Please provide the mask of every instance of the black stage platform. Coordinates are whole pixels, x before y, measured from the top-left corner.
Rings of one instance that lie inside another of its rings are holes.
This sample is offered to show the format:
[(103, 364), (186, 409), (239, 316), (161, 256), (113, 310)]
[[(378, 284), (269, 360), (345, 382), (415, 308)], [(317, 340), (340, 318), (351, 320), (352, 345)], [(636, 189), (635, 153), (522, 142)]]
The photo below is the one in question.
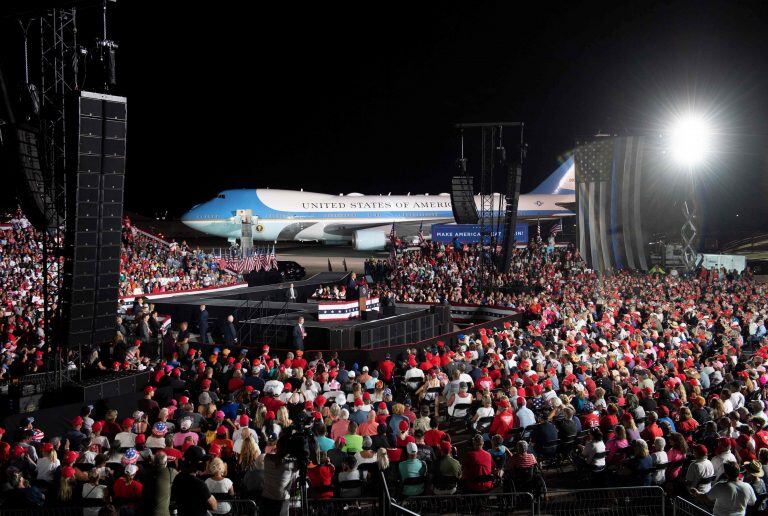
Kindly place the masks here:
[[(305, 341), (305, 347), (313, 349), (369, 349), (421, 341), (449, 332), (452, 326), (449, 307), (437, 306), (424, 309), (397, 307), (394, 314), (369, 321), (358, 319), (326, 322), (317, 320), (317, 305), (305, 302), (290, 303), (285, 300), (289, 282), (271, 285), (249, 287), (217, 293), (202, 293), (197, 295), (177, 296), (157, 300), (154, 305), (160, 313), (170, 315), (176, 328), (179, 321), (190, 321), (193, 331), (200, 304), (205, 304), (209, 315), (209, 324), (215, 341), (222, 342), (217, 337), (218, 330), (229, 314), (234, 316), (240, 345), (248, 347), (256, 347), (266, 344), (279, 348), (290, 348), (292, 330), (299, 316), (305, 317), (305, 327), (308, 335)], [(348, 273), (323, 272), (305, 280), (293, 282), (299, 301), (304, 301), (319, 285), (340, 284), (346, 281)]]

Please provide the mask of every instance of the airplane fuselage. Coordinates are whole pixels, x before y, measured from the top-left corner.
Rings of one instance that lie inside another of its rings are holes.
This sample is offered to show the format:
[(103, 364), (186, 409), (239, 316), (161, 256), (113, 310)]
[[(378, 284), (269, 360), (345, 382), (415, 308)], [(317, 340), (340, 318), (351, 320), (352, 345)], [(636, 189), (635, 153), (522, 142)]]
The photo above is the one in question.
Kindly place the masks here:
[[(364, 230), (388, 232), (392, 223), (411, 223), (417, 227), (423, 223), (426, 232), (431, 224), (454, 222), (450, 195), (384, 195), (373, 196), (354, 194), (334, 196), (329, 194), (273, 189), (225, 190), (212, 200), (191, 209), (182, 219), (183, 224), (208, 234), (233, 239), (241, 238), (243, 221), (248, 218), (252, 224), (254, 241), (307, 241), (348, 242), (355, 231)], [(519, 196), (518, 219), (541, 219), (574, 216), (565, 206), (576, 202), (574, 194), (526, 194)], [(497, 194), (494, 201), (494, 214), (503, 216), (504, 204)], [(476, 196), (475, 203), (480, 212), (480, 197)]]

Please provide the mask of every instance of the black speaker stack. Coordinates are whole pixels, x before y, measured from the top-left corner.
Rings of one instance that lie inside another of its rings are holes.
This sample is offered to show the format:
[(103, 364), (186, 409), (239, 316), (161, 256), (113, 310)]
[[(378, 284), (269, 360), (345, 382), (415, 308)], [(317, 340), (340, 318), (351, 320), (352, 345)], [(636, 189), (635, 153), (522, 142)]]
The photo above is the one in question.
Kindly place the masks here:
[(67, 117), (67, 226), (65, 234), (65, 262), (61, 301), (64, 344), (75, 347), (97, 345), (110, 341), (115, 336), (115, 318), (118, 296), (126, 146), (127, 103), (124, 97), (86, 92), (80, 92), (70, 99)]
[(477, 224), (479, 219), (478, 212), (474, 197), (473, 181), (473, 177), (469, 175), (452, 176), (451, 191), (450, 197), (452, 205), (452, 210), (456, 224)]

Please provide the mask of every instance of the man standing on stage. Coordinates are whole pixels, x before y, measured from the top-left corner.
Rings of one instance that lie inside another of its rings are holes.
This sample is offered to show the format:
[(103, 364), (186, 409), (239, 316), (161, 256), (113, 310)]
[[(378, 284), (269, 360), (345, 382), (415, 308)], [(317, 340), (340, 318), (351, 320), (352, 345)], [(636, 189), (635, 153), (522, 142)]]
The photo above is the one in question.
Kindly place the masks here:
[(200, 305), (199, 324), (200, 339), (202, 344), (208, 344), (208, 313), (204, 304)]
[(286, 292), (286, 300), (289, 302), (296, 302), (297, 298), (296, 291), (294, 287), (293, 283), (291, 283), (288, 290)]
[(304, 350), (304, 339), (307, 335), (304, 326), (304, 316), (299, 316), (297, 323), (293, 330), (293, 339), (294, 349)]
[(352, 272), (349, 280), (347, 285), (346, 296), (348, 300), (354, 300), (358, 299), (359, 295), (358, 285), (357, 280), (356, 273)]
[(227, 319), (224, 325), (223, 334), (224, 344), (229, 347), (236, 345), (238, 342), (236, 329), (234, 325), (234, 319), (233, 315), (228, 315)]

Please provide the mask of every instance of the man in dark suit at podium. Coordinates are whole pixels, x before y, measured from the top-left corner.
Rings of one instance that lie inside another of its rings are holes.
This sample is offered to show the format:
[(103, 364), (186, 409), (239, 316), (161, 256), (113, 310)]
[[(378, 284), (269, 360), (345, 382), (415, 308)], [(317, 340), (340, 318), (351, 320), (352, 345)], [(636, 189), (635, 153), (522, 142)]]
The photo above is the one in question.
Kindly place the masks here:
[(293, 345), (294, 349), (304, 349), (304, 339), (307, 335), (304, 327), (304, 320), (303, 316), (300, 316), (297, 321), (296, 325), (293, 329)]
[(347, 285), (346, 294), (347, 300), (355, 300), (359, 298), (359, 287), (357, 281), (356, 273), (352, 272), (348, 281)]

